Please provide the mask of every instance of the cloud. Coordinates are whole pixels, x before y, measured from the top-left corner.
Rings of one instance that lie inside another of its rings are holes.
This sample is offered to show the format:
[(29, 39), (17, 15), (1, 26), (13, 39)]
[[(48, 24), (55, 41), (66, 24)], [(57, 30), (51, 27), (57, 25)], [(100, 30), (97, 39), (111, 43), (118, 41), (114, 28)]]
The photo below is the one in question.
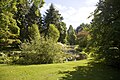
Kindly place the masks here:
[(85, 0), (85, 5), (88, 6), (95, 6), (99, 0)]
[(90, 13), (94, 11), (96, 7), (95, 6), (89, 7), (81, 7), (78, 9), (76, 9), (72, 7), (65, 7), (64, 5), (64, 8), (57, 6), (57, 4), (54, 5), (58, 7), (58, 9), (64, 18), (64, 22), (68, 23), (67, 24), (67, 27), (69, 27), (69, 25), (73, 25), (74, 28), (78, 27), (81, 23), (89, 23), (90, 22), (92, 18), (88, 19), (88, 18), (90, 15)]
[(42, 8), (40, 8), (41, 13), (44, 14), (45, 13), (48, 8), (49, 10), (49, 6), (52, 4), (50, 3), (48, 4), (44, 4)]
[[(59, 10), (60, 14), (63, 16), (64, 20), (64, 21), (67, 25), (68, 28), (70, 26), (68, 25), (73, 25), (74, 28), (78, 27), (81, 23), (89, 23), (90, 22), (92, 18), (88, 19), (88, 18), (90, 15), (90, 13), (94, 11), (96, 7), (95, 5), (98, 0), (85, 0), (85, 4), (87, 5), (80, 7), (77, 9), (73, 7), (69, 7), (59, 4), (54, 4), (56, 9)], [(47, 10), (45, 9), (49, 9), (50, 4), (45, 4), (43, 8), (41, 10), (42, 14), (43, 13)]]

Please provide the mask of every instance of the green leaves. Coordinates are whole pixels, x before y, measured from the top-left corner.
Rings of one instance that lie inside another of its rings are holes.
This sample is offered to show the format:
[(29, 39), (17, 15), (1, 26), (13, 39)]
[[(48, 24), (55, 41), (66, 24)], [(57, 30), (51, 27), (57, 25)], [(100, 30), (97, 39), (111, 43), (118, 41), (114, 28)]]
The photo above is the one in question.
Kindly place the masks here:
[[(3, 30), (3, 32), (8, 32), (9, 34), (6, 33), (6, 36), (3, 36), (8, 38), (9, 36), (11, 36), (12, 34), (19, 35), (19, 30), (21, 30), (18, 27), (16, 23), (16, 20), (15, 19), (13, 19), (13, 14), (9, 12), (0, 13), (0, 17), (2, 18), (0, 19), (0, 28), (1, 28), (1, 30)], [(4, 34), (4, 33), (3, 34)]]
[(18, 20), (15, 19), (15, 15), (18, 10), (17, 7), (17, 1), (15, 0), (1, 0), (0, 3), (0, 11), (1, 9), (0, 14), (0, 40), (1, 38), (2, 42), (0, 42), (1, 45), (2, 43), (2, 47), (6, 46), (10, 46), (12, 44), (17, 41), (20, 34), (20, 27), (19, 29), (18, 25), (16, 21)]
[(21, 65), (25, 64), (23, 65), (32, 64), (45, 64), (49, 63), (60, 62), (62, 57), (61, 58), (62, 53), (61, 50), (61, 46), (57, 44), (51, 39), (47, 39), (41, 38), (41, 39), (36, 41), (36, 40), (31, 41), (30, 43), (28, 42), (22, 44), (21, 46), (22, 52), (21, 52), (19, 56), (18, 54), (18, 59), (14, 61), (13, 62), (13, 63), (18, 64), (23, 64)]
[(76, 40), (77, 38), (74, 30), (72, 26), (73, 25), (70, 25), (68, 30), (67, 33), (68, 33), (67, 40), (70, 45), (75, 45), (76, 44)]
[[(94, 43), (90, 46), (95, 47), (100, 47), (96, 50), (97, 54), (101, 54), (99, 56), (100, 58), (105, 60), (105, 62), (110, 64), (111, 65), (117, 65), (117, 67), (120, 63), (116, 61), (119, 61), (120, 59), (120, 40), (118, 35), (120, 35), (120, 26), (119, 28), (120, 24), (120, 20), (119, 15), (120, 17), (120, 1), (118, 0), (100, 0), (97, 6), (97, 9), (95, 10), (94, 17), (92, 24), (92, 29), (91, 33), (92, 39), (90, 40)], [(113, 52), (109, 49), (112, 47), (117, 47), (118, 49), (115, 53), (113, 48)], [(117, 58), (115, 57), (118, 56)]]
[(57, 27), (58, 27), (61, 19), (61, 15), (60, 15), (58, 10), (55, 9), (53, 4), (51, 4), (49, 9), (47, 11), (45, 16), (44, 17), (44, 24), (46, 28), (47, 26), (48, 28), (49, 24), (53, 24)]
[(58, 42), (65, 43), (67, 42), (67, 31), (66, 24), (64, 22), (60, 22), (60, 26), (57, 27), (60, 33), (60, 38), (59, 36)]
[(37, 8), (38, 7), (42, 7), (44, 3), (44, 0), (33, 0), (33, 1)]
[(48, 32), (48, 36), (46, 36), (56, 42), (58, 41), (60, 34), (58, 30), (54, 24), (50, 24), (49, 27)]
[[(58, 36), (58, 34), (57, 35), (56, 32), (58, 33), (57, 30), (58, 32), (59, 30), (59, 36), (60, 35), (57, 40), (60, 42), (65, 43), (66, 41), (65, 42), (66, 34), (66, 25), (63, 21), (62, 23), (63, 17), (62, 19), (61, 15), (58, 10), (57, 11), (52, 3), (49, 8), (46, 12), (46, 15), (44, 15), (43, 24), (44, 22), (43, 26), (45, 29), (43, 30), (46, 30), (42, 33), (45, 33), (45, 36), (50, 36), (47, 34), (49, 34), (50, 27), (51, 23), (52, 24), (57, 28), (55, 29), (59, 29), (54, 31), (56, 31), (55, 33), (52, 32), (50, 32), (51, 33), (53, 33), (53, 34)], [(51, 31), (53, 31), (52, 29)]]
[(40, 40), (40, 35), (39, 31), (38, 26), (37, 24), (32, 24), (32, 26), (30, 27), (28, 27), (29, 32), (29, 36), (31, 40), (36, 40), (36, 41)]

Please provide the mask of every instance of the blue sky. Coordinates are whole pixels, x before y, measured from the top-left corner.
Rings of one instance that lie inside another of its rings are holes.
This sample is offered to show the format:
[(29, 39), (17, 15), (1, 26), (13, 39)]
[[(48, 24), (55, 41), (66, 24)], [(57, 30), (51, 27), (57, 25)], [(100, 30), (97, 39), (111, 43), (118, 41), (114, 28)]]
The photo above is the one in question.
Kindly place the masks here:
[(41, 11), (43, 15), (47, 8), (48, 10), (50, 5), (52, 3), (53, 3), (56, 9), (59, 10), (59, 11), (63, 17), (64, 18), (64, 22), (68, 25), (66, 26), (69, 27), (69, 25), (73, 25), (74, 28), (78, 27), (81, 23), (88, 23), (90, 22), (92, 18), (88, 19), (87, 18), (90, 14), (92, 12), (96, 9), (96, 5), (95, 7), (96, 3), (100, 0), (45, 0), (45, 3), (41, 10)]

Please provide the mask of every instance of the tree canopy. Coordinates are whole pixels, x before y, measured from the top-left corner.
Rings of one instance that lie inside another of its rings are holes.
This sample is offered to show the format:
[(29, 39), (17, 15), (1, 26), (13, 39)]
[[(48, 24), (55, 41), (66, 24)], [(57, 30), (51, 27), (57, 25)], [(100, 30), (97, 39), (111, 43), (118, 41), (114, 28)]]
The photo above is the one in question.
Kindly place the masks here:
[(76, 44), (76, 40), (77, 38), (75, 32), (75, 31), (72, 26), (73, 25), (70, 25), (68, 30), (67, 33), (67, 40), (70, 45), (75, 45)]
[(63, 21), (62, 23), (63, 18), (57, 9), (56, 10), (53, 4), (51, 4), (49, 8), (45, 13), (44, 17), (43, 18), (43, 32), (45, 33), (44, 36), (47, 36), (48, 34), (49, 25), (52, 24), (54, 24), (58, 30), (60, 34), (60, 36), (58, 40), (60, 42), (65, 43), (66, 41), (65, 42), (66, 34), (66, 25)]
[[(118, 0), (100, 0), (98, 4), (97, 3), (97, 8), (94, 12), (94, 18), (92, 24), (92, 28), (91, 35), (92, 37), (91, 42), (92, 42), (91, 46), (91, 50), (94, 50), (96, 54), (98, 54), (99, 59), (103, 59), (104, 60), (106, 64), (117, 66), (117, 67), (120, 66), (120, 41), (119, 37), (120, 33), (120, 26), (119, 28), (120, 24), (120, 1)], [(93, 49), (93, 47), (95, 48), (97, 49)]]

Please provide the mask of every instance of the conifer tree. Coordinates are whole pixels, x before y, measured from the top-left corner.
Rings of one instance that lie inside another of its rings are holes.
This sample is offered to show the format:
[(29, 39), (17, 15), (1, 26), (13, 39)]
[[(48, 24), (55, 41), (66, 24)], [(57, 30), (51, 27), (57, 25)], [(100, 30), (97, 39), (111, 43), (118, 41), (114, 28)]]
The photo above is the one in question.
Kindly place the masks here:
[(17, 9), (18, 7), (18, 12), (16, 13), (16, 17), (17, 23), (20, 28), (20, 37), (21, 41), (23, 41), (27, 39), (28, 40), (32, 39), (31, 38), (30, 36), (31, 36), (28, 29), (30, 27), (34, 27), (31, 25), (35, 25), (33, 24), (37, 25), (38, 28), (35, 29), (40, 29), (41, 27), (41, 23), (42, 25), (41, 20), (41, 14), (39, 10), (40, 6), (41, 8), (44, 3), (44, 0), (24, 0), (26, 1), (22, 0), (24, 1), (18, 0)]
[(50, 24), (49, 27), (48, 31), (48, 35), (46, 37), (51, 39), (56, 42), (58, 41), (60, 35), (58, 30), (54, 24)]
[(67, 42), (67, 31), (66, 24), (63, 22), (61, 22), (59, 28), (58, 26), (59, 33), (60, 31), (60, 36), (58, 40), (58, 42), (65, 43)]
[(17, 25), (16, 20), (14, 18), (14, 14), (17, 10), (16, 5), (16, 1), (14, 0), (5, 0), (7, 1), (1, 0), (0, 3), (0, 45), (2, 45), (2, 47), (10, 45), (11, 45), (14, 41), (15, 43), (18, 38), (19, 34), (19, 30), (20, 30), (18, 26)]
[[(62, 32), (61, 34), (62, 31), (60, 30), (64, 30), (65, 24), (63, 27), (63, 21), (62, 23), (63, 17), (62, 19), (61, 15), (58, 10), (56, 10), (53, 4), (51, 4), (48, 10), (47, 10), (45, 15), (44, 16), (44, 27), (43, 25), (44, 30), (43, 30), (45, 34), (44, 36), (47, 36), (48, 34), (49, 25), (52, 24), (54, 24), (59, 31), (60, 35), (61, 38), (62, 34), (61, 36)], [(61, 39), (58, 40), (61, 42), (63, 41), (60, 41)]]
[(68, 30), (67, 33), (68, 37), (67, 35), (67, 40), (70, 45), (75, 45), (76, 44), (76, 40), (77, 38), (75, 32), (75, 31), (72, 26), (73, 25), (70, 25)]

